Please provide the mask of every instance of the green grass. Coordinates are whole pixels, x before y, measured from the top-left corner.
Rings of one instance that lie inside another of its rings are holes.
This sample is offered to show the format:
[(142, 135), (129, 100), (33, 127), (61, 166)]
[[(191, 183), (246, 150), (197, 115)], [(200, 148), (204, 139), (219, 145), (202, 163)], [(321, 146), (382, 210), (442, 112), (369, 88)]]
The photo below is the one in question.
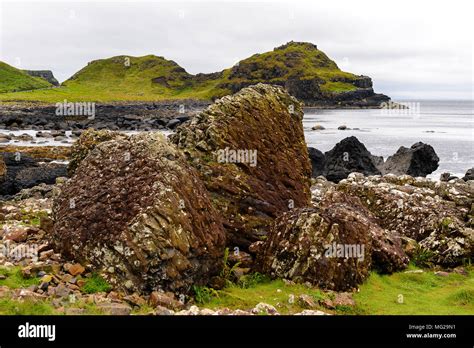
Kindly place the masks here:
[(373, 273), (365, 284), (361, 285), (360, 292), (354, 295), (358, 309), (369, 314), (427, 314), (447, 315), (462, 314), (474, 314), (474, 273), (471, 268), (468, 276), (452, 273), (448, 277), (437, 276), (431, 271), (427, 270), (423, 273), (398, 273), (391, 275), (380, 275)]
[(47, 88), (52, 86), (50, 83), (43, 79), (38, 77), (33, 77), (20, 70), (13, 67), (5, 63), (0, 62), (0, 93), (13, 92), (18, 91), (31, 90), (41, 88)]
[(49, 315), (54, 314), (55, 310), (52, 305), (44, 301), (35, 301), (29, 300), (19, 301), (3, 298), (5, 299), (0, 299), (0, 315)]
[(104, 278), (99, 275), (94, 273), (90, 278), (86, 278), (84, 286), (80, 289), (85, 293), (91, 294), (93, 293), (102, 292), (106, 292), (112, 289), (111, 285), (107, 283), (107, 282)]
[[(335, 314), (388, 315), (456, 315), (474, 314), (474, 271), (470, 267), (468, 276), (452, 273), (445, 277), (435, 275), (432, 270), (426, 270), (422, 273), (397, 273), (390, 275), (382, 275), (372, 272), (368, 279), (353, 296), (356, 303), (356, 307), (339, 306), (334, 310), (329, 310), (318, 305), (316, 309)], [(287, 285), (281, 280), (270, 280), (266, 278), (246, 288), (238, 285), (233, 285), (217, 292), (203, 307), (214, 309), (226, 307), (232, 309), (250, 309), (260, 302), (264, 302), (273, 305), (283, 314), (289, 314), (299, 312), (304, 309), (298, 303), (297, 299), (299, 295), (304, 294), (312, 296), (316, 302), (321, 299), (329, 298), (333, 295), (317, 289), (312, 289), (300, 284), (292, 285)], [(417, 267), (411, 266), (409, 270), (415, 270)]]
[(313, 297), (316, 303), (320, 299), (326, 298), (328, 296), (318, 289), (311, 289), (302, 284), (291, 285), (287, 285), (281, 280), (277, 280), (271, 281), (266, 279), (252, 287), (244, 288), (238, 285), (233, 285), (217, 292), (219, 296), (216, 296), (206, 303), (204, 307), (212, 309), (224, 308), (249, 310), (256, 306), (260, 302), (264, 302), (274, 306), (281, 314), (289, 314), (299, 312), (304, 309), (299, 305), (297, 300), (299, 295), (306, 294)]
[(41, 282), (39, 278), (33, 278), (27, 279), (23, 278), (20, 267), (15, 267), (11, 268), (0, 268), (0, 274), (6, 277), (6, 279), (0, 280), (0, 286), (7, 286), (10, 288), (26, 288), (32, 285), (37, 285)]
[(259, 82), (270, 83), (280, 83), (292, 78), (303, 79), (317, 79), (322, 81), (320, 85), (321, 91), (330, 94), (348, 91), (357, 89), (352, 83), (358, 76), (340, 70), (336, 64), (322, 52), (309, 43), (297, 43), (291, 42), (272, 51), (254, 55), (239, 62), (238, 66), (223, 70), (220, 74), (195, 76), (188, 73), (173, 61), (152, 55), (140, 57), (118, 56), (91, 62), (58, 88), (45, 89), (11, 93), (2, 93), (12, 89), (0, 90), (0, 102), (31, 101), (53, 103), (67, 101), (93, 101), (97, 102), (174, 100), (187, 99), (210, 100), (232, 93), (228, 85), (243, 83), (254, 84)]
[(324, 84), (320, 86), (323, 91), (329, 92), (333, 92), (337, 93), (355, 90), (355, 86), (349, 83), (341, 82), (333, 82), (329, 81)]

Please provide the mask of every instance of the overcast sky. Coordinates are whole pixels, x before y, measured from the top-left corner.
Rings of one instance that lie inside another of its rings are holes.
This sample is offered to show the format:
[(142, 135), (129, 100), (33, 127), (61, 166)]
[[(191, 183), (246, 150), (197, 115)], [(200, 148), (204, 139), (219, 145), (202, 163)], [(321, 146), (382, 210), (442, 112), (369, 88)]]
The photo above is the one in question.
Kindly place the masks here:
[(420, 98), (435, 99), (472, 99), (474, 75), (473, 70), (473, 1), (404, 0), (298, 1), (232, 1), (192, 1), (182, 2), (144, 1), (140, 2), (120, 1), (12, 1), (0, 0), (0, 60), (22, 69), (49, 69), (62, 82), (92, 60), (119, 55), (137, 56), (153, 54), (174, 60), (191, 73), (220, 71), (253, 54), (268, 51), (288, 41), (308, 41), (316, 44), (344, 70), (373, 77), (375, 90), (399, 100)]

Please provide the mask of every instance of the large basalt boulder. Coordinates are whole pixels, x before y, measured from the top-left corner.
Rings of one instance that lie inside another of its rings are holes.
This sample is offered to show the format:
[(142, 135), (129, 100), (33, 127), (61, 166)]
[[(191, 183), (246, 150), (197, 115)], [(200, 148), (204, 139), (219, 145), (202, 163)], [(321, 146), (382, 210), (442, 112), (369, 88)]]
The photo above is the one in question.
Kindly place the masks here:
[(350, 205), (340, 204), (332, 204), (323, 208), (307, 208), (295, 209), (284, 214), (276, 220), (258, 255), (257, 264), (261, 267), (261, 271), (274, 277), (289, 279), (301, 283), (308, 282), (322, 288), (341, 291), (350, 290), (361, 284), (368, 275), (371, 264), (371, 243), (369, 229), (380, 228)]
[(374, 164), (374, 157), (356, 137), (352, 136), (342, 140), (331, 150), (325, 153), (324, 163), (324, 167), (321, 174), (331, 181), (337, 182), (347, 177), (351, 172), (358, 172), (367, 175), (377, 175), (381, 174)]
[(389, 174), (402, 175), (404, 174), (416, 177), (417, 176), (425, 177), (433, 172), (438, 168), (439, 158), (436, 154), (432, 146), (420, 142), (413, 144), (410, 148), (400, 147), (396, 153), (388, 158), (383, 165), (379, 166), (380, 171), (384, 174)]
[[(360, 198), (361, 202), (368, 208), (377, 219), (379, 225), (390, 232), (414, 239), (423, 248), (429, 252), (431, 262), (444, 266), (453, 266), (458, 265), (471, 258), (474, 254), (473, 206), (474, 194), (474, 186), (461, 180), (453, 182), (435, 182), (427, 179), (404, 176), (387, 175), (382, 177), (366, 177), (357, 173), (353, 173), (345, 180), (336, 185), (335, 189)], [(315, 193), (322, 191), (314, 189)]]
[(228, 233), (230, 245), (246, 248), (254, 241), (265, 235), (274, 218), (294, 207), (306, 207), (310, 200), (310, 185), (311, 169), (305, 142), (302, 121), (303, 113), (300, 103), (281, 88), (262, 84), (243, 89), (235, 95), (222, 98), (184, 125), (178, 127), (175, 134), (171, 135), (170, 140), (186, 153), (190, 161), (199, 171), (200, 175), (212, 197), (214, 205), (224, 216), (224, 225)]
[(193, 284), (205, 285), (209, 279), (221, 270), (225, 236), (220, 217), (212, 205), (206, 190), (197, 173), (175, 147), (170, 145), (162, 135), (155, 133), (143, 133), (131, 137), (104, 142), (98, 145), (89, 153), (76, 170), (74, 176), (62, 185), (60, 194), (55, 198), (53, 206), (54, 228), (51, 234), (51, 242), (65, 257), (73, 259), (104, 273), (107, 279), (116, 286), (129, 291), (150, 292), (156, 290), (171, 291), (175, 293), (188, 293)]
[(395, 231), (390, 231), (380, 227), (377, 223), (377, 220), (374, 216), (362, 203), (358, 197), (351, 196), (339, 191), (335, 191), (331, 190), (326, 191), (323, 199), (315, 206), (326, 207), (337, 205), (350, 207), (359, 213), (358, 217), (366, 217), (365, 223), (370, 227), (366, 230), (370, 235), (372, 254), (371, 252), (372, 262), (371, 267), (379, 272), (386, 273), (391, 273), (403, 269), (408, 265), (409, 259), (404, 251), (402, 238), (400, 234)]
[(81, 133), (80, 137), (73, 143), (71, 150), (71, 158), (68, 167), (68, 173), (71, 177), (81, 162), (87, 155), (93, 149), (99, 144), (106, 141), (118, 139), (123, 139), (127, 137), (120, 133), (115, 131), (105, 130), (97, 130), (90, 128)]

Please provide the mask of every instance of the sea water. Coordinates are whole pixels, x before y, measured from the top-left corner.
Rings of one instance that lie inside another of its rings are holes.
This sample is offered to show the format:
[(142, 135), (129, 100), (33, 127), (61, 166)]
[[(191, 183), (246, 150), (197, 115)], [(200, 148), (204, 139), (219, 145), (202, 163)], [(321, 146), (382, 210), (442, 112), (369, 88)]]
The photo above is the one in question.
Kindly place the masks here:
[[(462, 177), (468, 169), (474, 166), (474, 120), (473, 101), (420, 101), (405, 103), (410, 109), (389, 110), (373, 109), (305, 109), (303, 123), (307, 145), (325, 152), (333, 148), (336, 143), (349, 136), (356, 136), (373, 155), (383, 156), (385, 159), (396, 152), (400, 146), (409, 147), (417, 142), (423, 142), (432, 146), (440, 159), (438, 170), (428, 176), (439, 180), (439, 175), (445, 171)], [(314, 131), (310, 129), (317, 124), (324, 126), (325, 130)], [(337, 130), (340, 125), (348, 126), (349, 130)]]

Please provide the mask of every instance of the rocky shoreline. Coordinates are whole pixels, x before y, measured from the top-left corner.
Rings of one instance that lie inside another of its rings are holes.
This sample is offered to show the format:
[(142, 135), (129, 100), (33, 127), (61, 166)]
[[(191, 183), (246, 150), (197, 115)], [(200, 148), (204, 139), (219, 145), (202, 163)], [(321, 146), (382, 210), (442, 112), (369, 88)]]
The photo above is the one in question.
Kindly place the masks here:
[[(372, 272), (387, 274), (406, 271), (410, 262), (417, 260), (444, 272), (462, 272), (462, 266), (471, 261), (474, 253), (474, 183), (468, 171), (465, 180), (456, 178), (438, 182), (422, 177), (437, 167), (437, 156), (427, 144), (415, 144), (410, 149), (402, 148), (386, 161), (370, 154), (356, 138), (346, 138), (325, 154), (306, 148), (302, 123), (303, 106), (282, 88), (260, 84), (221, 99), (179, 126), (167, 139), (157, 131), (129, 135), (106, 129), (84, 131), (68, 152), (69, 163), (54, 163), (45, 156), (61, 157), (66, 153), (45, 149), (16, 157), (15, 152), (4, 152), (0, 167), (0, 179), (8, 197), (0, 205), (0, 215), (3, 225), (1, 246), (9, 253), (0, 254), (0, 264), (9, 271), (4, 280), (11, 279), (15, 268), (21, 278), (37, 280), (35, 284), (16, 290), (0, 286), (0, 298), (7, 298), (51, 301), (60, 313), (85, 314), (70, 303), (93, 304), (104, 314), (131, 314), (134, 308), (146, 309), (148, 314), (174, 315), (226, 315), (279, 314), (280, 309), (263, 301), (252, 308), (228, 309), (210, 309), (198, 301), (204, 292), (210, 296), (229, 285), (257, 275), (307, 286), (309, 292), (317, 289), (332, 296), (316, 300), (303, 294), (295, 299), (302, 306), (292, 314), (320, 315), (334, 313), (328, 301), (349, 301)], [(92, 283), (101, 284), (95, 294), (88, 293)], [(12, 189), (12, 182), (25, 184)], [(37, 175), (46, 171), (50, 176)]]
[(93, 117), (89, 115), (78, 115), (74, 116), (62, 115), (57, 115), (57, 106), (53, 105), (33, 103), (0, 104), (0, 129), (15, 130), (27, 129), (38, 130), (56, 130), (67, 131), (82, 130), (87, 128), (116, 130), (141, 131), (164, 129), (173, 129), (178, 125), (188, 120), (207, 106), (209, 102), (194, 100), (180, 100), (176, 101), (150, 102), (130, 102), (100, 103), (94, 104), (95, 111)]

